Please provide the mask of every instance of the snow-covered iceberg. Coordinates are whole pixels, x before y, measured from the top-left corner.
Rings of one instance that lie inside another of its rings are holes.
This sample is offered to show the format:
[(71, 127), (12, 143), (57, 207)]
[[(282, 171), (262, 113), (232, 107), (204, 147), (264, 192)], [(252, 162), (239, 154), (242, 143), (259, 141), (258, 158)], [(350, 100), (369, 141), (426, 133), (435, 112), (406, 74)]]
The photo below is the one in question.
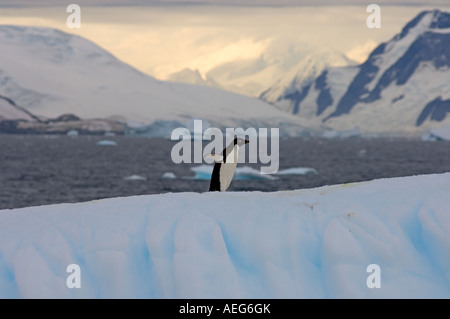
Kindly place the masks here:
[[(252, 168), (248, 166), (241, 166), (236, 168), (233, 180), (276, 180), (277, 178), (271, 175), (267, 174), (261, 174), (260, 170)], [(192, 179), (199, 180), (210, 180), (212, 173), (213, 169), (213, 165), (199, 165), (190, 169), (196, 174)]]
[(294, 167), (292, 168), (284, 169), (280, 170), (275, 174), (279, 175), (316, 175), (319, 173), (314, 168), (302, 167)]
[(162, 176), (161, 178), (164, 179), (176, 179), (176, 177), (175, 173), (171, 172), (165, 172)]
[(433, 138), (437, 140), (443, 140), (450, 141), (450, 125), (446, 125), (448, 126), (438, 127), (440, 128), (431, 129), (429, 135)]
[(97, 142), (97, 145), (102, 146), (116, 146), (117, 144), (117, 142), (112, 140), (102, 140)]
[[(174, 193), (109, 199), (73, 204), (65, 204), (0, 211), (0, 298), (139, 298), (417, 298), (421, 297), (450, 298), (450, 173), (446, 173), (331, 186), (312, 189), (269, 193), (245, 192)], [(79, 265), (79, 288), (67, 288), (68, 265)]]

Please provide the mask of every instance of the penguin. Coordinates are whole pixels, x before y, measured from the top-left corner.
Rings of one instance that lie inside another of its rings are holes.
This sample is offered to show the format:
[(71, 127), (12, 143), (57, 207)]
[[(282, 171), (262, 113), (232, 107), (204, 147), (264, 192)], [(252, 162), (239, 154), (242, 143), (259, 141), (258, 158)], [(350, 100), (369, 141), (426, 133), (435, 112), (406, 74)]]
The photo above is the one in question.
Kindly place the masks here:
[(211, 178), (209, 191), (226, 191), (230, 184), (234, 175), (237, 166), (238, 154), (239, 147), (249, 143), (248, 140), (236, 137), (222, 152), (220, 156), (219, 160), (217, 160), (214, 166)]

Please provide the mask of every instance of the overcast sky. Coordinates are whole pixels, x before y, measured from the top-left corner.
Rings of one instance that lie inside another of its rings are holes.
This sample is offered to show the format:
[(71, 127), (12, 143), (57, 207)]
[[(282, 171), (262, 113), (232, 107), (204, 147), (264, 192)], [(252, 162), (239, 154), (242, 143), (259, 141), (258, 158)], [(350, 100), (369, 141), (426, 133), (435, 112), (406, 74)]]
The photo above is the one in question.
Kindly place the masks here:
[(268, 6), (289, 6), (293, 5), (298, 6), (309, 5), (366, 5), (373, 3), (381, 5), (448, 5), (449, 0), (75, 0), (71, 1), (59, 0), (0, 0), (0, 6), (56, 6), (67, 5), (71, 3), (75, 3), (81, 6), (114, 5), (131, 5), (180, 4), (204, 4), (225, 5)]

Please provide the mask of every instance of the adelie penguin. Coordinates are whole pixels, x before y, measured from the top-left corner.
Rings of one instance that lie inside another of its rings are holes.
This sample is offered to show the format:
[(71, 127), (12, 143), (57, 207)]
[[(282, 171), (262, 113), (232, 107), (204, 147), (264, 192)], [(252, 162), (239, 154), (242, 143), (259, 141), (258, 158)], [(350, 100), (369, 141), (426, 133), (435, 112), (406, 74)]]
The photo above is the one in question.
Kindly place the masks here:
[(209, 191), (226, 191), (228, 188), (232, 180), (235, 173), (236, 168), (238, 159), (238, 153), (239, 147), (249, 143), (249, 141), (241, 138), (236, 138), (223, 150), (221, 155), (213, 155), (216, 161), (213, 170), (211, 178)]

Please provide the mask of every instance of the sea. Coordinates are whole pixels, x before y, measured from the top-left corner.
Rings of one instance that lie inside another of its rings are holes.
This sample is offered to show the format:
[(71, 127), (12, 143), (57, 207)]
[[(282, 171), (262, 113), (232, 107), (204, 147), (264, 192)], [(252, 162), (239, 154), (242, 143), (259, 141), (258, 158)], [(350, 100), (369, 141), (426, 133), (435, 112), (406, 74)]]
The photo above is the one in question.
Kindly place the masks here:
[[(174, 163), (171, 154), (173, 147), (179, 142), (161, 138), (117, 136), (99, 136), (31, 135), (6, 135), (0, 135), (0, 209), (8, 209), (62, 203), (84, 202), (106, 198), (141, 195), (184, 192), (202, 193), (208, 191), (209, 180), (196, 180), (193, 168), (207, 163)], [(270, 192), (321, 187), (327, 185), (342, 184), (394, 177), (450, 172), (450, 142), (442, 141), (423, 141), (419, 139), (391, 138), (360, 138), (338, 139), (312, 138), (279, 138), (279, 169), (300, 168), (313, 168), (318, 174), (296, 175), (274, 175), (273, 179), (242, 179), (233, 180), (228, 191), (243, 192), (251, 191)], [(239, 163), (238, 167), (248, 166), (258, 170), (269, 164), (257, 163)]]

